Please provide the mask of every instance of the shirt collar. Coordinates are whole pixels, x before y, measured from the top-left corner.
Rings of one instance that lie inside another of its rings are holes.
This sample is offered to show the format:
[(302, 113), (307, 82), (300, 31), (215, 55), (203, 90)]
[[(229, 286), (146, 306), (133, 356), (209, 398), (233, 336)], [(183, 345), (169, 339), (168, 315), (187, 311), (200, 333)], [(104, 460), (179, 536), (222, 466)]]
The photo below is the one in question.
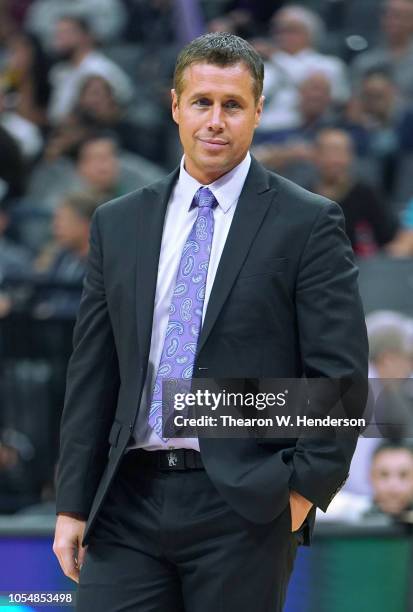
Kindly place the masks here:
[(226, 214), (237, 201), (240, 195), (251, 164), (251, 157), (249, 151), (245, 158), (236, 166), (230, 171), (212, 183), (207, 185), (202, 185), (185, 170), (184, 163), (184, 155), (181, 160), (179, 175), (175, 190), (175, 197), (189, 210), (195, 194), (200, 187), (205, 186), (209, 188), (214, 195), (220, 207)]

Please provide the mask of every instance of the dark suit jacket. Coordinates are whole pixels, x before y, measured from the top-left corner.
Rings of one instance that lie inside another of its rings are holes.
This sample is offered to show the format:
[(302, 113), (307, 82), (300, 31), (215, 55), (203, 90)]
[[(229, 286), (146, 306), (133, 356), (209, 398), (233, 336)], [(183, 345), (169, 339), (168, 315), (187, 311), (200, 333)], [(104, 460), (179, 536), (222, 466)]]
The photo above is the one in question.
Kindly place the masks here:
[[(235, 378), (353, 377), (367, 379), (367, 340), (352, 251), (344, 231), (340, 207), (268, 171), (253, 159), (241, 194), (217, 272), (199, 341), (194, 371), (196, 376)], [(58, 475), (57, 512), (78, 512), (88, 518), (84, 539), (87, 543), (100, 506), (111, 485), (133, 429), (147, 371), (158, 264), (164, 217), (169, 197), (178, 173), (177, 169), (167, 178), (99, 207), (92, 223), (89, 262), (74, 338), (74, 350), (68, 369), (66, 398), (61, 427), (61, 447)], [(357, 437), (356, 432), (346, 437), (322, 439), (200, 439), (200, 449), (208, 474), (220, 493), (235, 510), (252, 521), (265, 523), (275, 518), (288, 505), (289, 489), (295, 489), (324, 510), (347, 476)], [(315, 516), (312, 510), (307, 521), (306, 541), (308, 541)], [(352, 413), (360, 415), (364, 408), (361, 400)]]

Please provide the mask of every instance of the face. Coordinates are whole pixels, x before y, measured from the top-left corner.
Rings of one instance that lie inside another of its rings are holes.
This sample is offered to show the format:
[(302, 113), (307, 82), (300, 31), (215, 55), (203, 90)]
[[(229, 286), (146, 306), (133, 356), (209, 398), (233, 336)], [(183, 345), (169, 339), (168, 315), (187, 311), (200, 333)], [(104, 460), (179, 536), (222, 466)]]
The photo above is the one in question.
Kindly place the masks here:
[(53, 232), (56, 240), (62, 247), (71, 249), (76, 248), (83, 242), (85, 234), (87, 235), (89, 223), (81, 217), (69, 206), (63, 205), (56, 210), (53, 221)]
[(361, 93), (361, 100), (363, 111), (374, 117), (380, 118), (384, 118), (392, 111), (395, 96), (393, 86), (390, 80), (381, 75), (372, 75), (364, 80)]
[(331, 88), (328, 79), (322, 74), (314, 74), (302, 82), (300, 89), (300, 107), (302, 112), (305, 117), (314, 118), (321, 116), (329, 107), (331, 103)]
[(55, 51), (59, 57), (65, 58), (69, 58), (82, 44), (85, 36), (80, 27), (78, 27), (76, 23), (68, 19), (62, 19), (57, 22), (55, 26), (53, 46)]
[(91, 77), (85, 84), (79, 98), (79, 107), (83, 110), (98, 118), (103, 120), (111, 118), (118, 108), (110, 86), (105, 80), (100, 77)]
[(349, 173), (353, 159), (351, 142), (346, 134), (338, 131), (332, 131), (320, 134), (317, 141), (316, 152), (316, 161), (322, 179), (329, 181), (339, 180), (344, 177)]
[(279, 49), (293, 55), (311, 46), (311, 39), (308, 30), (304, 24), (292, 16), (282, 12), (282, 13), (276, 16), (273, 23), (273, 30), (276, 43)]
[(373, 491), (375, 501), (382, 511), (391, 514), (398, 514), (407, 508), (413, 502), (413, 454), (409, 451), (404, 449), (394, 450), (389, 449), (381, 452), (374, 458), (371, 470), (371, 480)]
[(388, 0), (385, 5), (382, 20), (382, 28), (389, 38), (397, 42), (401, 40), (405, 40), (411, 36), (413, 32), (413, 3), (409, 0)]
[(390, 379), (404, 379), (409, 377), (412, 372), (412, 363), (411, 356), (407, 353), (394, 350), (388, 350), (382, 352), (375, 361), (375, 364), (381, 378)]
[(207, 185), (228, 172), (244, 159), (251, 144), (255, 128), (258, 124), (261, 116), (264, 97), (256, 103), (253, 88), (253, 79), (249, 70), (242, 62), (232, 66), (222, 67), (205, 63), (198, 63), (187, 67), (183, 76), (183, 87), (179, 100), (176, 91), (172, 89), (172, 117), (179, 127), (179, 133), (185, 156), (185, 165), (187, 172), (202, 183)]
[(98, 191), (104, 192), (112, 190), (115, 186), (119, 177), (119, 165), (114, 144), (110, 140), (100, 139), (85, 144), (82, 150), (78, 164), (78, 170), (81, 176), (94, 188)]
[(9, 56), (8, 63), (10, 68), (20, 73), (26, 73), (32, 67), (33, 61), (33, 51), (28, 40), (20, 36), (15, 36), (10, 41), (8, 45)]

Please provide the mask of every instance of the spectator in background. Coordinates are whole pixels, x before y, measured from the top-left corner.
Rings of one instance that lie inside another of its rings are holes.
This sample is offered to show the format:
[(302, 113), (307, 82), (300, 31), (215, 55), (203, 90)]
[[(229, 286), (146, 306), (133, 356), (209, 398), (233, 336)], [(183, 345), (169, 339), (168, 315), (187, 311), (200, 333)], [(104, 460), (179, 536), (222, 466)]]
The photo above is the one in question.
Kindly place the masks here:
[(393, 78), (387, 69), (374, 69), (365, 74), (362, 79), (358, 90), (348, 107), (347, 115), (352, 121), (363, 129), (366, 145), (364, 153), (377, 165), (377, 183), (388, 197), (392, 196), (404, 129), (402, 126), (406, 117), (406, 104), (402, 100)]
[(413, 436), (413, 398), (411, 392), (412, 388), (410, 376), (413, 370), (413, 351), (412, 320), (401, 314), (390, 311), (378, 311), (367, 316), (367, 324), (370, 348), (370, 358), (369, 377), (371, 381), (371, 389), (375, 399), (375, 408), (374, 417), (376, 428), (370, 428), (370, 435), (381, 435), (391, 439), (398, 439)]
[(17, 145), (27, 168), (29, 168), (31, 163), (35, 161), (41, 153), (43, 145), (43, 139), (42, 134), (38, 126), (29, 120), (23, 117), (12, 109), (9, 110), (7, 104), (8, 98), (0, 91), (0, 124), (10, 135)]
[(78, 100), (72, 113), (55, 126), (51, 133), (45, 151), (45, 155), (48, 160), (52, 160), (64, 155), (71, 155), (80, 142), (93, 132), (105, 130), (109, 130), (115, 134), (122, 149), (148, 157), (153, 153), (155, 144), (150, 141), (155, 140), (152, 132), (146, 131), (143, 126), (139, 126), (128, 118), (127, 111), (123, 106), (110, 82), (103, 77), (91, 75), (86, 77), (81, 87)]
[(397, 218), (385, 205), (376, 191), (369, 185), (358, 179), (353, 171), (354, 159), (353, 145), (350, 137), (345, 131), (337, 129), (324, 129), (318, 135), (316, 141), (315, 162), (319, 175), (318, 181), (314, 187), (313, 191), (339, 203), (343, 210), (346, 224), (346, 232), (352, 244), (355, 254), (360, 257), (370, 256), (382, 248), (389, 245), (397, 236), (399, 229), (399, 224)]
[(345, 67), (342, 61), (336, 57), (324, 55), (316, 50), (323, 33), (323, 24), (320, 18), (315, 12), (298, 5), (290, 5), (276, 12), (272, 21), (275, 49), (270, 61), (265, 64), (264, 94), (266, 98), (266, 102), (258, 131), (270, 131), (284, 127), (294, 127), (300, 124), (300, 115), (298, 105), (298, 89), (303, 80), (314, 73), (323, 73), (330, 82), (332, 99), (335, 104), (342, 104), (347, 101), (350, 93)]
[(402, 513), (412, 509), (413, 503), (413, 448), (406, 443), (398, 443), (384, 442), (374, 451), (371, 464), (370, 474), (373, 496), (373, 507), (366, 512), (370, 515), (380, 511), (398, 518)]
[(413, 510), (413, 448), (409, 442), (402, 441), (398, 442), (383, 441), (377, 446), (372, 455), (369, 470), (369, 479), (371, 486), (371, 495), (361, 495), (341, 490), (333, 500), (325, 514), (318, 512), (317, 519), (324, 521), (357, 522), (381, 519), (382, 518), (402, 520), (404, 513)]
[(44, 250), (37, 259), (35, 263), (36, 278), (49, 283), (67, 285), (60, 288), (46, 289), (45, 294), (38, 296), (35, 312), (37, 316), (44, 318), (52, 316), (67, 316), (71, 318), (76, 315), (79, 303), (89, 247), (89, 238), (90, 220), (101, 201), (93, 195), (86, 193), (67, 195), (55, 212), (53, 224), (54, 242)]
[(35, 36), (20, 30), (8, 38), (6, 46), (6, 63), (0, 75), (0, 88), (5, 94), (7, 108), (13, 111), (23, 118), (41, 127), (45, 127), (50, 93), (49, 74), (49, 62), (39, 42)]
[(96, 43), (88, 22), (78, 17), (70, 16), (59, 17), (55, 25), (54, 36), (54, 52), (59, 61), (53, 67), (50, 74), (52, 89), (49, 111), (50, 120), (55, 123), (68, 115), (73, 109), (78, 98), (82, 83), (87, 76), (92, 74), (102, 76), (110, 83), (118, 98), (125, 105), (131, 101), (133, 88), (128, 76), (113, 62), (102, 53), (96, 50)]
[(383, 7), (382, 22), (382, 41), (380, 45), (359, 55), (353, 63), (353, 75), (355, 83), (359, 85), (363, 76), (370, 71), (384, 68), (389, 71), (406, 102), (413, 102), (413, 73), (412, 69), (413, 59), (413, 0), (386, 0)]
[(76, 165), (78, 174), (83, 183), (86, 190), (95, 194), (98, 199), (102, 201), (109, 200), (124, 194), (125, 192), (120, 182), (120, 169), (117, 143), (110, 136), (102, 135), (98, 135), (87, 138), (79, 147), (77, 154)]
[(377, 446), (380, 437), (400, 438), (413, 436), (413, 413), (411, 387), (411, 377), (413, 370), (413, 349), (412, 320), (406, 316), (392, 311), (376, 311), (368, 315), (366, 321), (368, 334), (370, 359), (369, 372), (371, 399), (374, 403), (376, 414), (369, 417), (371, 421), (366, 437), (359, 438), (353, 460), (351, 473), (345, 487), (347, 491), (364, 494), (370, 493), (367, 477), (372, 454)]
[(299, 98), (298, 107), (300, 115), (300, 121), (298, 126), (284, 129), (279, 129), (258, 134), (255, 139), (254, 155), (269, 168), (283, 173), (292, 164), (313, 161), (314, 150), (313, 143), (320, 129), (333, 124), (337, 118), (332, 106), (331, 90), (330, 81), (323, 73), (315, 73), (304, 79), (299, 88)]
[(44, 160), (38, 164), (31, 176), (27, 192), (27, 198), (35, 204), (37, 208), (45, 212), (51, 212), (55, 210), (64, 196), (74, 191), (93, 191), (99, 199), (108, 200), (143, 186), (163, 176), (163, 171), (149, 161), (135, 155), (131, 156), (123, 155), (117, 144), (117, 140), (112, 132), (94, 132), (89, 129), (85, 131), (85, 135), (78, 133), (70, 151), (72, 157), (59, 157), (52, 161)]
[(110, 200), (127, 192), (129, 187), (123, 183), (120, 165), (120, 152), (114, 136), (110, 133), (95, 133), (85, 130), (86, 135), (82, 139), (82, 132), (76, 133), (76, 141), (70, 151), (73, 156), (69, 159), (58, 158), (54, 163), (45, 162), (38, 166), (32, 178), (28, 191), (28, 196), (31, 201), (38, 202), (42, 210), (54, 212), (66, 195), (75, 191), (91, 193), (100, 201)]
[(94, 35), (103, 43), (108, 43), (119, 38), (126, 24), (126, 12), (122, 0), (35, 0), (26, 13), (25, 22), (26, 28), (40, 37), (45, 48), (49, 47), (52, 38), (54, 23), (62, 16), (69, 15), (89, 21), (92, 25)]
[(413, 371), (413, 343), (411, 331), (412, 320), (398, 312), (386, 311), (377, 311), (368, 315), (366, 322), (368, 331), (370, 361), (369, 378), (388, 379), (407, 379)]

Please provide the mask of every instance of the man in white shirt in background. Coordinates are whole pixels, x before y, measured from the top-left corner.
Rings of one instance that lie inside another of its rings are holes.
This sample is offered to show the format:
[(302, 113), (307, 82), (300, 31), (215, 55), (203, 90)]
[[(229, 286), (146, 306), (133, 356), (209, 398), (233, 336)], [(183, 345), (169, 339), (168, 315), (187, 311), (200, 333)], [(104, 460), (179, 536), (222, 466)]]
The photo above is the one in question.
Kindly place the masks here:
[(61, 59), (51, 70), (50, 79), (52, 87), (51, 98), (49, 106), (49, 118), (53, 124), (67, 116), (73, 108), (77, 100), (82, 85), (87, 77), (93, 75), (102, 76), (110, 83), (120, 102), (125, 105), (131, 101), (133, 94), (133, 87), (129, 78), (120, 67), (95, 48), (94, 36), (88, 21), (80, 17), (68, 15), (59, 18), (55, 25), (53, 47), (56, 56)]
[(349, 84), (344, 63), (338, 57), (323, 54), (316, 50), (317, 44), (322, 37), (323, 23), (320, 17), (315, 13), (304, 7), (297, 5), (290, 5), (276, 12), (272, 19), (274, 36), (275, 50), (269, 61), (265, 63), (264, 95), (267, 98), (260, 125), (257, 131), (261, 132), (298, 126), (300, 122), (299, 99), (299, 87), (304, 80), (313, 74), (323, 74), (330, 82), (332, 101), (337, 104), (342, 104), (347, 101), (350, 95)]

